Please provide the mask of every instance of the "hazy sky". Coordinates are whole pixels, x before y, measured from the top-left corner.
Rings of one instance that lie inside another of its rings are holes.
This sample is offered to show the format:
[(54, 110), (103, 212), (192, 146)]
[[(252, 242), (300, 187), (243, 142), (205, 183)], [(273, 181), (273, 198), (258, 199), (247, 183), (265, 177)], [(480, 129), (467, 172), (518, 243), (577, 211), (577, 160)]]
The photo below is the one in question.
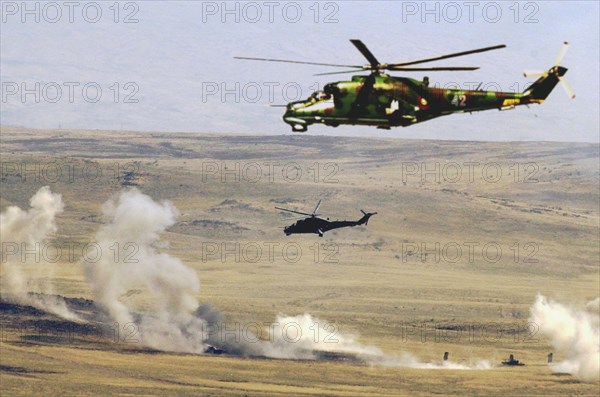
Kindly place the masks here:
[[(72, 128), (274, 134), (291, 134), (291, 128), (280, 119), (284, 109), (266, 106), (304, 98), (328, 82), (350, 79), (351, 75), (312, 76), (316, 73), (336, 70), (326, 67), (233, 60), (236, 55), (337, 63), (362, 64), (366, 62), (348, 39), (361, 38), (382, 62), (398, 62), (504, 43), (507, 48), (430, 65), (481, 66), (475, 72), (429, 72), (432, 84), (456, 84), (465, 89), (482, 82), (485, 88), (521, 92), (528, 81), (521, 73), (526, 70), (545, 70), (552, 66), (564, 40), (572, 43), (561, 64), (570, 69), (565, 77), (578, 97), (571, 101), (559, 86), (543, 104), (502, 112), (496, 110), (440, 118), (407, 128), (384, 131), (369, 127), (309, 127), (309, 134), (384, 136), (437, 139), (599, 141), (599, 6), (597, 1), (572, 2), (458, 1), (454, 2), (268, 1), (245, 2), (199, 1), (144, 2), (78, 1), (71, 3), (2, 1), (1, 40), (2, 124), (44, 128)], [(424, 73), (403, 73), (420, 80)]]

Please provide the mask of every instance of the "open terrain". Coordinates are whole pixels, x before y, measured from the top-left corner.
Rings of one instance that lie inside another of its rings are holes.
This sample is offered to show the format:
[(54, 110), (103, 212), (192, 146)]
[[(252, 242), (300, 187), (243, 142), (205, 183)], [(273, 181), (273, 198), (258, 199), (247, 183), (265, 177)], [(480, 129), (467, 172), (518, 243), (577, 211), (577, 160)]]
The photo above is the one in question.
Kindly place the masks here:
[[(440, 363), (445, 351), (453, 362), (464, 365), (487, 359), (493, 368), (482, 370), (426, 369), (376, 365), (344, 355), (324, 355), (316, 360), (285, 360), (229, 354), (189, 354), (159, 351), (136, 343), (135, 330), (127, 337), (111, 334), (110, 324), (71, 322), (2, 297), (0, 374), (2, 395), (277, 395), (391, 396), (396, 395), (598, 395), (599, 382), (582, 382), (570, 375), (553, 373), (546, 364), (546, 355), (553, 350), (529, 320), (530, 309), (538, 294), (572, 305), (582, 305), (599, 296), (599, 155), (597, 143), (434, 141), (291, 135), (273, 136), (230, 136), (92, 131), (35, 130), (1, 127), (2, 183), (0, 203), (3, 212), (9, 205), (29, 209), (29, 200), (43, 185), (62, 195), (65, 208), (57, 217), (57, 229), (50, 242), (79, 247), (93, 241), (103, 220), (101, 204), (125, 189), (137, 188), (157, 201), (170, 200), (180, 212), (176, 223), (163, 234), (159, 250), (182, 260), (200, 279), (199, 301), (218, 308), (231, 329), (253, 323), (264, 329), (280, 315), (296, 316), (307, 313), (331, 325), (337, 335), (355, 335), (361, 344), (375, 346), (394, 358), (408, 352), (426, 363)], [(100, 312), (80, 264), (81, 250), (72, 258), (62, 255), (56, 263), (44, 263), (42, 273), (26, 260), (22, 262), (23, 273), (31, 275), (30, 292), (57, 294), (66, 297), (78, 313)], [(310, 212), (321, 198), (320, 213), (332, 219), (360, 219), (360, 209), (378, 212), (367, 225), (328, 232), (322, 239), (315, 235), (284, 235), (282, 229), (296, 219), (275, 209), (275, 205)], [(143, 312), (153, 292), (143, 288), (129, 291), (122, 299), (133, 302)], [(527, 364), (521, 368), (499, 365), (510, 353)]]

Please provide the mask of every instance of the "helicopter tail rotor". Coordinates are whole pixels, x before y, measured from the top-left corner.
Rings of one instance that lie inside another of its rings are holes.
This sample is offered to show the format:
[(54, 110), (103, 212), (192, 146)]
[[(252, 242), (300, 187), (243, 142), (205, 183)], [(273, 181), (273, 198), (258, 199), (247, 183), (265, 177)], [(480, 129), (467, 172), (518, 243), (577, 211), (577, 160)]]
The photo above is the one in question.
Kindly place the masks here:
[(531, 96), (531, 98), (539, 100), (544, 100), (558, 83), (561, 83), (566, 93), (571, 99), (575, 99), (575, 94), (563, 76), (567, 72), (567, 68), (560, 66), (560, 63), (567, 51), (569, 43), (565, 41), (557, 57), (553, 67), (544, 72), (537, 71), (531, 72), (524, 72), (524, 77), (539, 77), (525, 92), (525, 94)]
[(362, 212), (363, 216), (358, 222), (358, 224), (363, 224), (368, 225), (368, 220), (369, 222), (370, 217), (377, 214), (377, 212), (372, 213), (368, 213), (361, 209), (360, 211)]

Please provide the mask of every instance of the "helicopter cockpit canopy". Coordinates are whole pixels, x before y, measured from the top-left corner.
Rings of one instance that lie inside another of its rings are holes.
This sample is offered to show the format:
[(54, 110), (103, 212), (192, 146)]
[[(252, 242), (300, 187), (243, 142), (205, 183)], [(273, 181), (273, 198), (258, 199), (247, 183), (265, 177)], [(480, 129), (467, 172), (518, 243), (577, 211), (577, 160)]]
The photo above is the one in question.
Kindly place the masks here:
[(313, 99), (317, 101), (325, 101), (331, 99), (331, 94), (327, 93), (324, 91), (320, 90), (315, 92), (311, 95), (311, 99)]

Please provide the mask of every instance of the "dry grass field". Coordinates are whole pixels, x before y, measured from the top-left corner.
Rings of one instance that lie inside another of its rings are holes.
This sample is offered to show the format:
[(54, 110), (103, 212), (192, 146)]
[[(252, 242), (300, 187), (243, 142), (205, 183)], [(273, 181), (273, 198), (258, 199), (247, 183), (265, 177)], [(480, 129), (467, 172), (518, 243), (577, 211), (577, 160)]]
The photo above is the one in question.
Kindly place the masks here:
[[(72, 323), (30, 307), (10, 303), (3, 290), (0, 374), (2, 395), (196, 395), (269, 396), (538, 395), (598, 395), (600, 384), (549, 370), (545, 355), (554, 350), (528, 319), (538, 293), (568, 305), (581, 305), (600, 296), (599, 247), (599, 145), (582, 143), (421, 141), (383, 138), (376, 139), (294, 135), (272, 136), (230, 136), (92, 131), (35, 130), (1, 127), (2, 183), (0, 202), (3, 213), (9, 205), (29, 209), (29, 200), (43, 185), (60, 194), (66, 208), (57, 216), (57, 230), (50, 238), (56, 244), (87, 244), (103, 224), (102, 204), (120, 192), (135, 187), (156, 201), (170, 200), (179, 211), (177, 222), (160, 237), (165, 243), (156, 249), (182, 260), (200, 279), (199, 301), (219, 309), (230, 328), (258, 323), (265, 330), (279, 315), (296, 316), (307, 313), (331, 325), (338, 335), (354, 335), (362, 345), (374, 346), (393, 358), (409, 353), (425, 363), (441, 363), (444, 352), (450, 352), (450, 360), (463, 366), (487, 359), (492, 367), (484, 370), (430, 369), (374, 364), (343, 354), (324, 354), (313, 360), (288, 360), (232, 354), (195, 354), (159, 351), (97, 329), (98, 324)], [(62, 257), (55, 263), (21, 263), (22, 271), (30, 277), (29, 292), (51, 292), (68, 298), (76, 311), (95, 310), (94, 298), (78, 254), (73, 258)], [(379, 212), (366, 225), (329, 231), (322, 239), (315, 235), (284, 235), (282, 228), (295, 218), (274, 209), (275, 205), (310, 212), (321, 198), (320, 213), (333, 219), (360, 219), (360, 209)], [(142, 311), (150, 307), (153, 290), (140, 288), (120, 297)], [(527, 365), (511, 368), (499, 364), (511, 354)]]

